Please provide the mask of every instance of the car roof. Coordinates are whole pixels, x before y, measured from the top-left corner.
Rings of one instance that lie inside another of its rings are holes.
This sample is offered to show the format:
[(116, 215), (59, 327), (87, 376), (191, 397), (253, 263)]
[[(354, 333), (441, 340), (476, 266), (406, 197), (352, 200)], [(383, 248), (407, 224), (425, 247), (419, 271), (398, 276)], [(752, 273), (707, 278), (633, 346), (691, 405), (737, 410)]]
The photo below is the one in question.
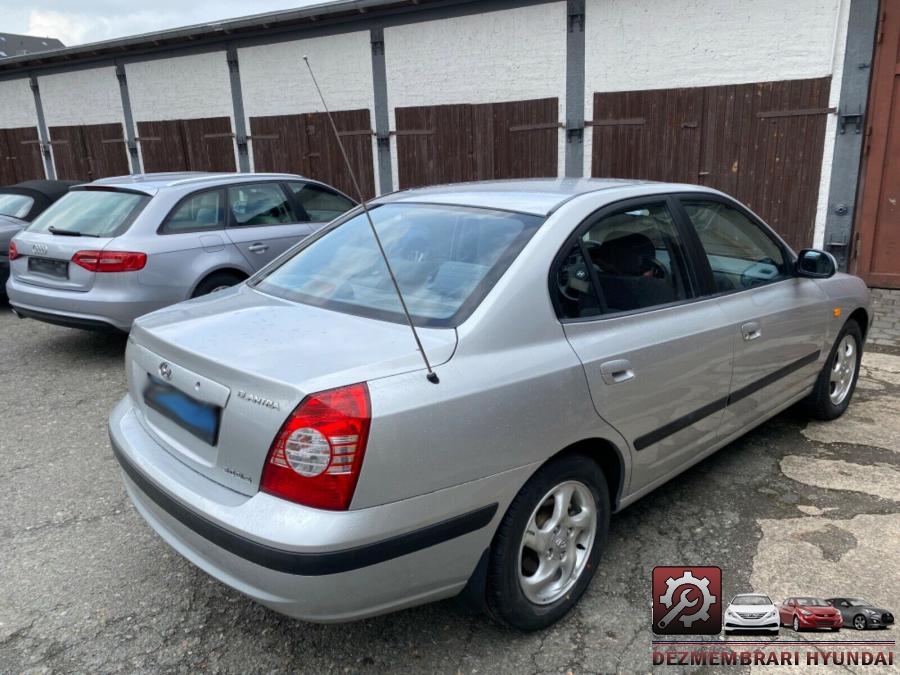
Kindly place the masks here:
[(667, 191), (698, 191), (715, 192), (698, 186), (627, 179), (605, 178), (538, 178), (460, 183), (409, 189), (392, 193), (376, 200), (377, 203), (425, 203), (467, 206), (511, 211), (542, 216), (548, 216), (566, 202), (580, 195), (602, 191), (626, 188), (638, 188), (638, 196), (643, 193), (652, 194)]
[(289, 179), (294, 180), (311, 180), (300, 175), (284, 173), (213, 172), (159, 172), (110, 177), (99, 179), (82, 187), (104, 186), (102, 187), (136, 190), (150, 194), (154, 194), (163, 189), (186, 186), (196, 187), (220, 185), (251, 180)]

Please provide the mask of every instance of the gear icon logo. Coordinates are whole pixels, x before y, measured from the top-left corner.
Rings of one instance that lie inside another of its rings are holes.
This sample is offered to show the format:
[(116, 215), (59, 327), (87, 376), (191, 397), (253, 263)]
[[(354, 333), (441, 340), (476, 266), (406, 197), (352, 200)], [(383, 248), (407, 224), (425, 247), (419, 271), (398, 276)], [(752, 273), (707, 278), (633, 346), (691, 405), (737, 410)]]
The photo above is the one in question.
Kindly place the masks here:
[(652, 609), (653, 633), (660, 635), (716, 635), (720, 633), (722, 617), (721, 588), (721, 569), (717, 567), (655, 567), (652, 574)]

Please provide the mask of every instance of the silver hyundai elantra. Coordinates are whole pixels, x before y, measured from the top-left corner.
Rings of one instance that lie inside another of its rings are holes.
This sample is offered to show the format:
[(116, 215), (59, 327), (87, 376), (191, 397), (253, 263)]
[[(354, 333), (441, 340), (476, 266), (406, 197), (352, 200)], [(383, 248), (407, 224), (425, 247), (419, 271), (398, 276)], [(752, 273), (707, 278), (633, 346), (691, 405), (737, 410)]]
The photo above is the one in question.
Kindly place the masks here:
[(108, 427), (128, 492), (141, 515), (175, 549), (213, 576), (273, 609), (306, 620), (329, 622), (357, 619), (462, 593), (480, 602), (494, 618), (521, 630), (539, 629), (560, 618), (579, 600), (598, 566), (611, 515), (778, 412), (801, 401), (817, 419), (840, 416), (852, 397), (871, 314), (867, 287), (857, 278), (836, 272), (832, 256), (812, 249), (796, 254), (749, 210), (720, 192), (694, 186), (607, 180), (550, 179), (455, 185), (399, 192), (372, 201), (370, 214), (436, 378), (430, 379), (365, 214), (357, 207), (279, 257), (240, 286), (154, 312), (135, 321), (126, 353), (129, 391), (112, 413)]

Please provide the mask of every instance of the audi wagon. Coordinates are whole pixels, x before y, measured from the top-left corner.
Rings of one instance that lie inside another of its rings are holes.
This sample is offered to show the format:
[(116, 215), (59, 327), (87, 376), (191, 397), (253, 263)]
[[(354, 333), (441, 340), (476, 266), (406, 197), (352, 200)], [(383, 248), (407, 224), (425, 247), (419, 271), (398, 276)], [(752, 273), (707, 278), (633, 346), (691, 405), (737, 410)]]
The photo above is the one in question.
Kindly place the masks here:
[(816, 249), (796, 253), (747, 208), (720, 192), (696, 186), (609, 180), (548, 179), (451, 185), (399, 192), (373, 200), (370, 213), (434, 374), (430, 379), (364, 212), (353, 209), (235, 288), (159, 310), (136, 320), (126, 348), (128, 392), (111, 414), (108, 428), (129, 496), (149, 525), (176, 550), (220, 581), (285, 614), (322, 623), (357, 619), (463, 593), (500, 621), (521, 630), (539, 629), (562, 617), (580, 598), (598, 567), (611, 516), (786, 407), (802, 401), (816, 418), (831, 419), (844, 412), (852, 396), (871, 315), (867, 287), (857, 278), (836, 272), (833, 257)]
[(159, 308), (238, 284), (283, 252), (356, 204), (349, 197), (322, 183), (291, 174), (189, 173), (146, 174), (102, 179), (74, 188), (13, 239), (10, 249), (11, 278), (6, 286), (11, 306), (17, 315), (73, 327), (128, 331), (136, 317)]

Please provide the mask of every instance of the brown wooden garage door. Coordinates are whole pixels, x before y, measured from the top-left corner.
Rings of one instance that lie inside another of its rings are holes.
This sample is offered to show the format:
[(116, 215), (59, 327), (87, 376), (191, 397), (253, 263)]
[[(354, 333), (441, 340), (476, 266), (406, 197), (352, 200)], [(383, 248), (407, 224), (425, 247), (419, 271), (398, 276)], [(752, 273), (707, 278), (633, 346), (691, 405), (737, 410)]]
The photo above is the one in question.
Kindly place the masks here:
[(0, 129), (0, 185), (9, 185), (28, 180), (45, 178), (45, 172), (42, 160), (38, 133), (36, 127), (26, 127), (22, 128)]
[(122, 125), (118, 123), (105, 124), (49, 127), (49, 132), (57, 178), (64, 180), (94, 180), (103, 177), (125, 175), (129, 173), (128, 159)]
[(137, 123), (144, 172), (175, 171), (236, 171), (234, 140), (230, 119), (225, 117), (156, 121), (145, 121)]
[(853, 268), (871, 286), (900, 289), (900, 2), (882, 2), (882, 13), (875, 55), (869, 102), (870, 120), (864, 152), (864, 173), (859, 211), (856, 220), (857, 235), (852, 254), (854, 258)]
[(709, 87), (594, 94), (592, 175), (683, 182), (707, 185), (731, 194), (758, 213), (796, 249), (811, 245), (817, 205), (830, 84), (830, 77), (814, 79)]
[(558, 174), (559, 105), (556, 97), (512, 102), (407, 107), (395, 109), (399, 184), (400, 188), (475, 180), (554, 176)]
[[(303, 114), (251, 117), (250, 122), (254, 169), (259, 172), (283, 172), (296, 173), (330, 184), (355, 198), (357, 196), (329, 122), (324, 112)], [(333, 111), (333, 118), (341, 136), (355, 174), (366, 199), (375, 196), (372, 137), (369, 109)]]

